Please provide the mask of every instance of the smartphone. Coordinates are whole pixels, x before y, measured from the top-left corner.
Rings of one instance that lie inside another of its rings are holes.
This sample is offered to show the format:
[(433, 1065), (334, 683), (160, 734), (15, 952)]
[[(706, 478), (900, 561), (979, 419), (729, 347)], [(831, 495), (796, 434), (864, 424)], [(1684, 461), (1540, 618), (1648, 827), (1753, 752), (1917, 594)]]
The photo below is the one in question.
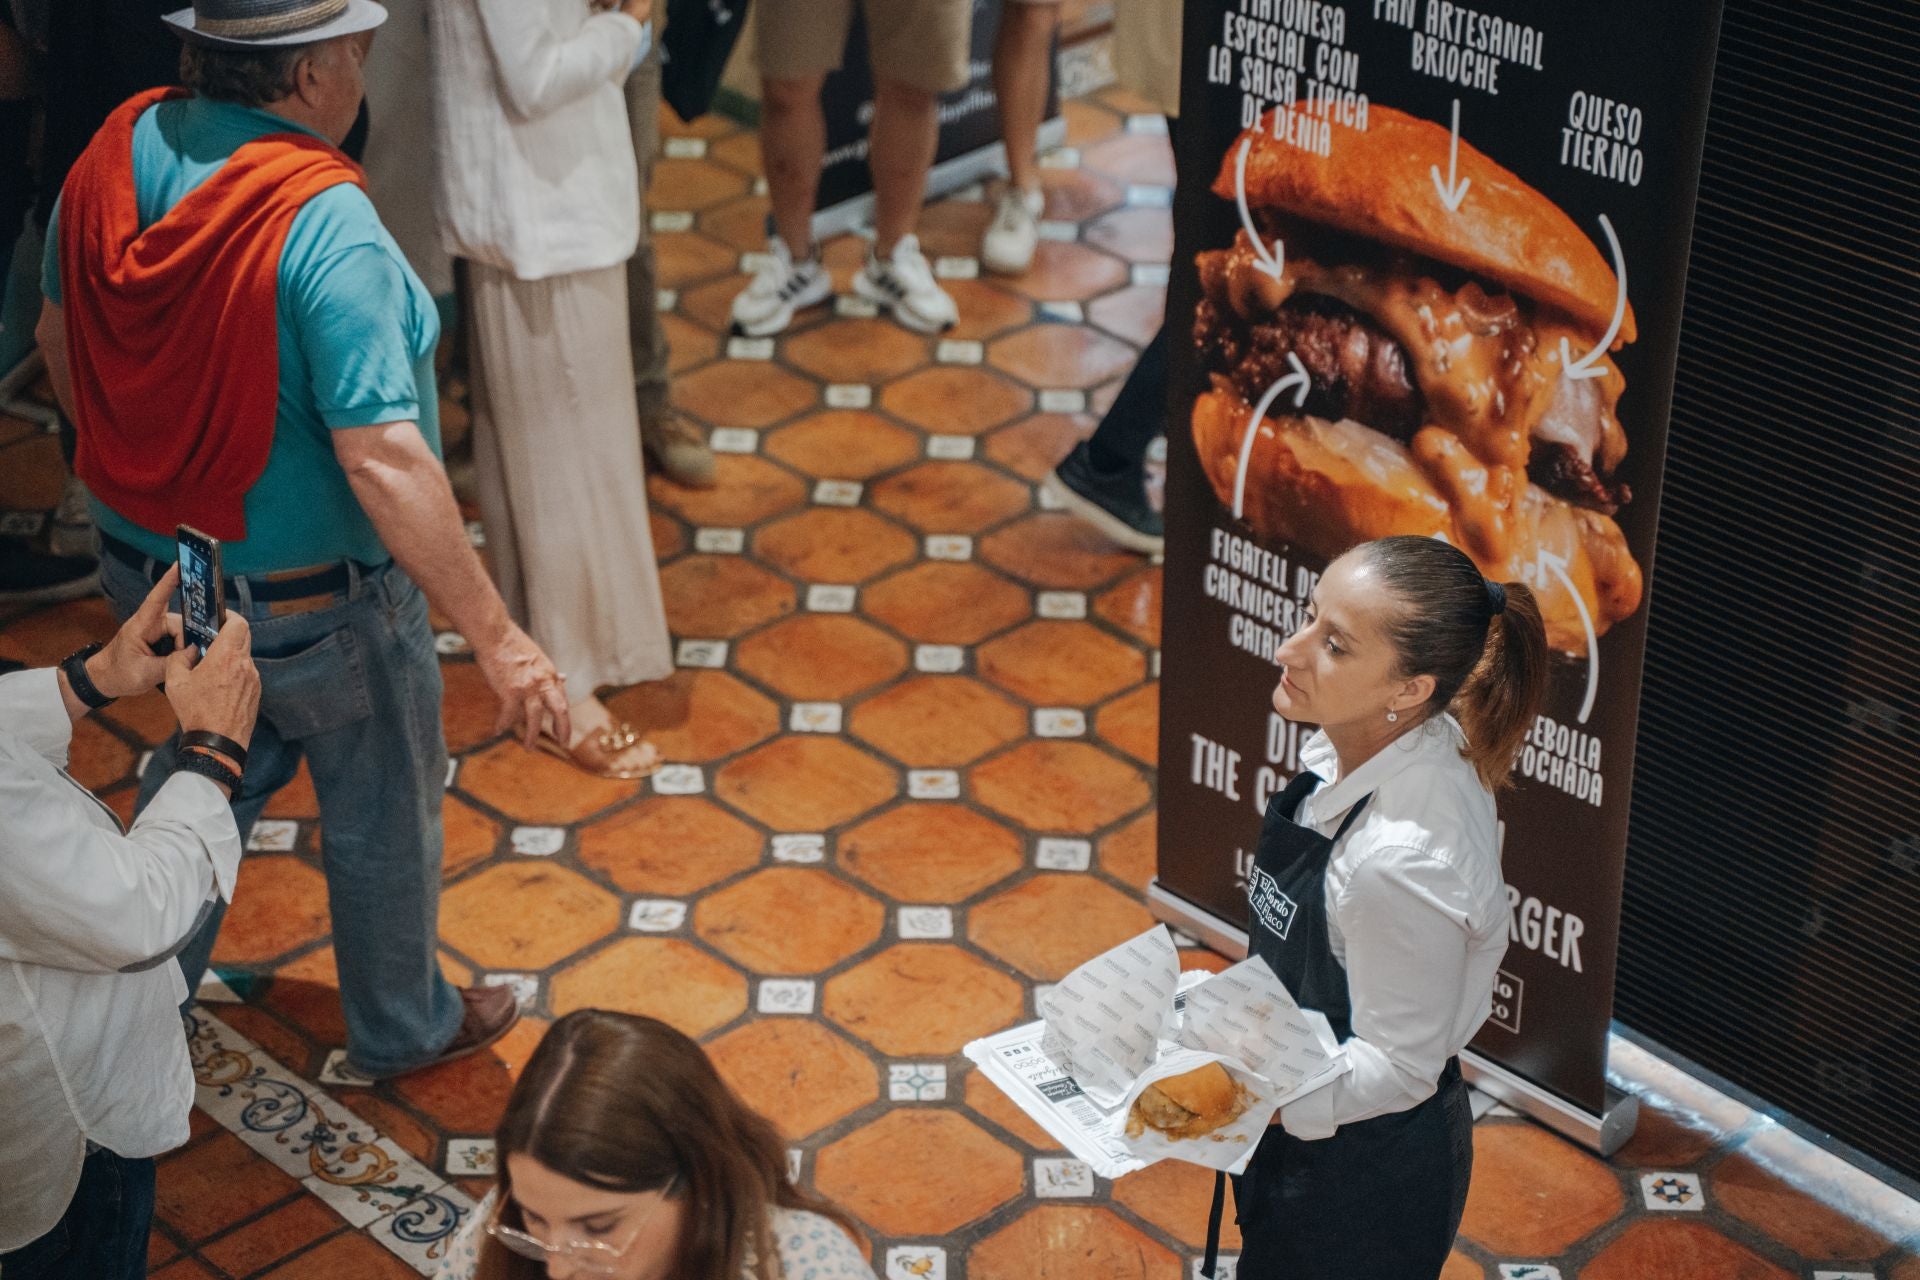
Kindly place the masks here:
[(224, 584), (219, 540), (181, 524), (176, 531), (180, 569), (183, 629), (186, 640), (196, 645), (202, 655), (217, 636), (225, 621)]

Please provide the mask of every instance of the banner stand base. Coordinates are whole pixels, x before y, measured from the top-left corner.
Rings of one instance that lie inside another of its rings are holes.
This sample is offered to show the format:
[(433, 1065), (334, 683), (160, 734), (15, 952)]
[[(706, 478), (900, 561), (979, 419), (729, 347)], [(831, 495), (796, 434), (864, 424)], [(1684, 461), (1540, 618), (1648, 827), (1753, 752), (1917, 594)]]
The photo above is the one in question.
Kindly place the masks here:
[[(1605, 1113), (1596, 1116), (1469, 1049), (1461, 1054), (1462, 1074), (1470, 1084), (1534, 1120), (1605, 1157), (1613, 1154), (1632, 1137), (1638, 1119), (1638, 1099), (1608, 1086)], [(1211, 949), (1236, 960), (1246, 957), (1248, 945), (1247, 933), (1162, 887), (1157, 877), (1148, 886), (1145, 905), (1156, 918), (1189, 935)]]

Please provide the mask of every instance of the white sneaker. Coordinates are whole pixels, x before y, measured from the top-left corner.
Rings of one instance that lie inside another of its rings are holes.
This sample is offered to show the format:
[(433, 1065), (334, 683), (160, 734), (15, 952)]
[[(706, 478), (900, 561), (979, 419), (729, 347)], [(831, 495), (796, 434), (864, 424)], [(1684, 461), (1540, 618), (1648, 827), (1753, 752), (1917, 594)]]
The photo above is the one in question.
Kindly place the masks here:
[(738, 333), (756, 337), (777, 334), (790, 325), (796, 312), (826, 300), (832, 292), (831, 276), (816, 257), (796, 264), (785, 242), (776, 235), (771, 239), (765, 259), (746, 289), (736, 296), (731, 307), (732, 325)]
[(1039, 217), (1044, 208), (1044, 194), (1039, 191), (1026, 191), (1009, 185), (1001, 194), (992, 220), (983, 238), (981, 257), (982, 264), (991, 272), (1008, 275), (1024, 274), (1029, 268), (1035, 255), (1039, 238)]
[(896, 320), (908, 328), (925, 333), (940, 332), (958, 321), (957, 305), (939, 285), (918, 245), (917, 236), (907, 235), (899, 241), (889, 259), (881, 260), (870, 252), (866, 265), (853, 284), (857, 295), (892, 311)]

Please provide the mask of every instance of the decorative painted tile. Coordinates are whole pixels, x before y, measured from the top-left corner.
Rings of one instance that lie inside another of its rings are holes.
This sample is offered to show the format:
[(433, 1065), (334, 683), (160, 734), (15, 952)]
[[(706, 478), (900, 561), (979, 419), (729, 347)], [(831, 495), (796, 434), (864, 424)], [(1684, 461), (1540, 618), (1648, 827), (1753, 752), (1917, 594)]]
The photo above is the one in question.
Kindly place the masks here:
[(947, 1070), (944, 1064), (932, 1063), (896, 1063), (889, 1065), (889, 1098), (893, 1101), (916, 1102), (941, 1101), (947, 1097)]
[(1079, 235), (1079, 224), (1069, 221), (1043, 220), (1038, 225), (1039, 238), (1044, 241), (1066, 243), (1077, 242)]
[(824, 702), (803, 702), (794, 704), (790, 712), (789, 725), (792, 732), (821, 733), (833, 734), (841, 732), (843, 721), (843, 710), (840, 704)]
[(1126, 202), (1130, 207), (1147, 208), (1170, 208), (1173, 200), (1173, 189), (1165, 186), (1136, 184), (1130, 184), (1126, 191)]
[(908, 776), (908, 793), (911, 798), (935, 800), (957, 799), (960, 794), (960, 778), (958, 772), (950, 770), (911, 770)]
[(336, 1048), (328, 1052), (318, 1077), (319, 1084), (353, 1087), (371, 1087), (374, 1081), (351, 1066), (346, 1060), (346, 1049)]
[(939, 434), (929, 437), (926, 449), (927, 456), (938, 460), (963, 461), (973, 458), (976, 451), (976, 440), (971, 436)]
[(857, 588), (849, 585), (833, 585), (818, 584), (808, 587), (806, 607), (809, 611), (829, 613), (849, 613), (854, 609), (857, 601)]
[(843, 507), (854, 507), (859, 505), (865, 487), (859, 482), (837, 479), (825, 479), (817, 482), (813, 491), (814, 504)]
[(654, 792), (660, 795), (690, 795), (703, 793), (706, 789), (704, 774), (698, 766), (685, 764), (668, 764), (661, 767), (653, 776), (651, 780)]
[(466, 1177), (491, 1176), (497, 1171), (497, 1156), (495, 1139), (488, 1137), (475, 1138), (449, 1138), (447, 1146), (446, 1171), (449, 1176)]
[(945, 674), (955, 673), (964, 669), (966, 657), (963, 647), (950, 645), (921, 645), (916, 647), (914, 663), (916, 670), (924, 673)]
[(215, 970), (207, 969), (202, 975), (196, 993), (196, 1000), (202, 1003), (241, 1003), (241, 998)]
[(1876, 1280), (1874, 1273), (1867, 1271), (1841, 1271), (1820, 1270), (1813, 1272), (1813, 1280)]
[(725, 667), (729, 649), (728, 642), (723, 640), (682, 639), (678, 644), (676, 652), (676, 665), (683, 668), (720, 669)]
[(299, 825), (295, 820), (258, 819), (254, 824), (247, 843), (247, 850), (253, 852), (287, 852), (293, 850), (297, 838)]
[(663, 313), (670, 313), (677, 308), (679, 295), (676, 289), (656, 289), (656, 310)]
[(953, 912), (950, 908), (939, 906), (906, 906), (899, 909), (897, 920), (899, 934), (902, 939), (915, 940), (948, 939), (954, 936)]
[(825, 856), (825, 836), (820, 834), (789, 834), (773, 835), (771, 843), (772, 856), (776, 861), (789, 863), (806, 864), (821, 863)]
[(924, 548), (926, 557), (931, 560), (960, 562), (971, 560), (973, 553), (973, 540), (967, 535), (931, 535), (925, 539)]
[(735, 528), (702, 528), (695, 531), (694, 547), (697, 552), (708, 554), (740, 554), (745, 545), (745, 535), (743, 530)]
[[(443, 783), (443, 789), (451, 789), (454, 784), (461, 762), (457, 756), (449, 759)], [(144, 761), (141, 769), (144, 769)]]
[(493, 987), (506, 987), (512, 990), (517, 1004), (523, 1011), (532, 1007), (539, 1000), (540, 978), (535, 974), (512, 972), (496, 972), (482, 975), (480, 979), (481, 985)]
[(355, 1227), (365, 1228), (380, 1219), (391, 1216), (420, 1197), (446, 1186), (445, 1179), (420, 1164), (389, 1138), (374, 1138), (370, 1129), (362, 1140), (339, 1150), (324, 1168), (301, 1180), (306, 1187)]
[(1086, 871), (1090, 868), (1092, 848), (1090, 841), (1058, 837), (1043, 837), (1036, 843), (1035, 864), (1041, 870), (1076, 872)]
[(1639, 1178), (1644, 1204), (1649, 1210), (1697, 1212), (1705, 1208), (1705, 1198), (1698, 1177), (1693, 1173), (1647, 1173)]
[(418, 1196), (367, 1228), (367, 1233), (378, 1243), (425, 1275), (433, 1275), (476, 1206), (473, 1201), (456, 1187), (443, 1185)]
[(31, 538), (37, 536), (45, 526), (47, 516), (45, 512), (9, 511), (0, 515), (0, 535)]
[(566, 830), (560, 827), (544, 826), (520, 826), (511, 831), (511, 850), (520, 856), (545, 857), (558, 853), (565, 846)]
[(984, 346), (981, 342), (974, 340), (945, 339), (939, 342), (936, 349), (936, 358), (939, 363), (974, 365), (980, 364), (984, 357)]
[(756, 1007), (760, 1013), (772, 1015), (810, 1015), (815, 1005), (815, 983), (808, 979), (765, 979), (759, 985)]
[(738, 269), (741, 274), (752, 275), (756, 274), (771, 261), (771, 254), (766, 251), (749, 251), (741, 254), (739, 260)]
[(1045, 302), (1040, 304), (1039, 311), (1042, 318), (1058, 323), (1079, 324), (1085, 322), (1084, 309), (1079, 302), (1066, 301), (1062, 302)]
[(457, 656), (469, 652), (469, 646), (463, 635), (453, 631), (442, 631), (435, 634), (435, 652), (442, 656)]
[(657, 233), (673, 233), (689, 231), (694, 227), (694, 214), (689, 211), (663, 211), (653, 212), (650, 217), (650, 228)]
[(1562, 1280), (1561, 1274), (1558, 1268), (1549, 1264), (1535, 1263), (1504, 1263), (1499, 1265), (1500, 1280)]
[(839, 409), (864, 409), (871, 406), (873, 398), (873, 390), (871, 386), (863, 384), (830, 384), (824, 390), (824, 401), (828, 407)]
[(800, 1181), (804, 1167), (805, 1151), (801, 1148), (794, 1147), (787, 1150), (787, 1165), (789, 1181), (796, 1183)]
[(681, 136), (671, 136), (662, 140), (662, 150), (667, 157), (674, 158), (697, 159), (705, 156), (708, 149), (707, 140), (699, 137)]
[(944, 1249), (935, 1245), (890, 1246), (885, 1254), (884, 1280), (947, 1280), (947, 1257)]
[(465, 526), (469, 543), (476, 548), (484, 547), (486, 543), (484, 529), (478, 520), (466, 522)]
[(1090, 1166), (1083, 1161), (1066, 1158), (1041, 1158), (1034, 1161), (1033, 1178), (1034, 1194), (1041, 1198), (1069, 1198), (1090, 1197), (1096, 1193), (1095, 1179)]
[(836, 316), (846, 318), (871, 318), (878, 315), (879, 307), (870, 300), (851, 294), (836, 295), (833, 308)]
[[(1212, 1280), (1236, 1280), (1238, 1255), (1221, 1254), (1217, 1257), (1215, 1274)], [(1204, 1257), (1192, 1258), (1190, 1265), (1191, 1280), (1208, 1280), (1202, 1274)]]
[(1067, 505), (1062, 495), (1051, 485), (1040, 485), (1035, 490), (1035, 498), (1038, 506), (1044, 511), (1055, 512), (1065, 510)]
[(1084, 412), (1087, 406), (1087, 399), (1085, 391), (1077, 389), (1046, 389), (1039, 392), (1038, 403), (1041, 412), (1068, 414)]
[(1039, 617), (1054, 620), (1085, 619), (1087, 612), (1087, 601), (1084, 593), (1061, 591), (1041, 592), (1037, 600), (1036, 611)]
[(713, 430), (709, 436), (709, 447), (714, 452), (730, 454), (751, 454), (757, 451), (759, 444), (759, 432), (750, 428), (724, 427)]
[(1127, 133), (1157, 136), (1166, 136), (1168, 132), (1166, 116), (1156, 113), (1140, 113), (1127, 116), (1125, 127)]
[(764, 361), (771, 360), (775, 353), (775, 340), (771, 337), (742, 337), (729, 338), (726, 348), (726, 354), (729, 359), (745, 361)]
[(682, 927), (687, 917), (687, 904), (680, 901), (660, 899), (643, 899), (633, 903), (629, 910), (627, 923), (629, 928), (637, 931), (655, 933), (671, 932)]
[(944, 256), (935, 260), (934, 273), (938, 278), (949, 279), (969, 280), (977, 278), (980, 273), (980, 266), (977, 258), (960, 256)]
[(1170, 279), (1170, 268), (1168, 264), (1136, 264), (1131, 270), (1131, 284), (1141, 286), (1166, 286)]
[(1033, 714), (1034, 733), (1040, 737), (1053, 738), (1083, 737), (1086, 732), (1086, 717), (1082, 710), (1071, 708), (1039, 708)]

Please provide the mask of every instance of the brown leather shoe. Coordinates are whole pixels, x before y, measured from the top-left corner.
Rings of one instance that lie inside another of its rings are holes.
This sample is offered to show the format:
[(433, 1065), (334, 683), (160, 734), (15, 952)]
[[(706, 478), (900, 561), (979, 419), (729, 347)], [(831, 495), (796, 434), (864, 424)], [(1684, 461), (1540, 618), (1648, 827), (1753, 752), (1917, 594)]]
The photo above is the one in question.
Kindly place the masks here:
[(438, 1056), (408, 1072), (422, 1070), (456, 1060), (477, 1052), (496, 1042), (516, 1024), (521, 1015), (515, 994), (509, 986), (481, 986), (460, 989), (459, 994), (464, 1007), (462, 1022), (455, 1036)]
[(716, 482), (716, 460), (701, 431), (669, 405), (653, 413), (641, 412), (640, 433), (643, 447), (655, 460), (666, 476), (675, 483), (689, 488), (711, 488)]

